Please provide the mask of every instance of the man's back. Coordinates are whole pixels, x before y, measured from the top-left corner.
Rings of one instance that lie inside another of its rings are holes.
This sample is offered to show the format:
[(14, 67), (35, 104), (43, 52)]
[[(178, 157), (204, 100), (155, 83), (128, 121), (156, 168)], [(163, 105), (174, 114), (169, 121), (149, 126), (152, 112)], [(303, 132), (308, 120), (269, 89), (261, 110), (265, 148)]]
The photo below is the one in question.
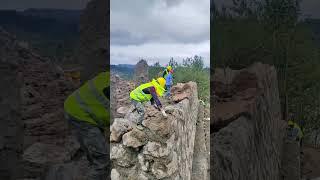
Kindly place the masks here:
[(173, 74), (169, 73), (168, 74), (166, 77), (166, 85), (171, 85), (172, 83), (172, 75)]

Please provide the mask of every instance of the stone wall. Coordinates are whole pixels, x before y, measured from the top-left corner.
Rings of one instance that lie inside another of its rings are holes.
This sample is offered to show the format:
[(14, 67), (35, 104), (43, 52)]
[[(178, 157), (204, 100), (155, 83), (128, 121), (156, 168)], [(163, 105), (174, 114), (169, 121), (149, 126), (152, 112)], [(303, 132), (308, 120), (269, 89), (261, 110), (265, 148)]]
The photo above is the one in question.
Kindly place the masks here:
[(216, 180), (231, 180), (235, 179), (240, 180), (254, 179), (265, 180), (274, 180), (279, 179), (280, 175), (281, 157), (283, 140), (285, 129), (285, 124), (281, 119), (281, 114), (276, 71), (274, 67), (267, 65), (257, 63), (248, 68), (236, 71), (228, 69), (216, 69), (213, 80), (216, 102), (212, 110), (213, 118), (211, 121), (211, 161), (211, 179)]
[[(159, 111), (152, 106), (146, 104), (145, 119), (143, 123), (146, 127), (141, 131), (135, 128), (136, 112), (130, 112), (123, 118), (115, 119), (111, 129), (111, 152), (110, 156), (112, 161), (113, 167), (111, 175), (113, 180), (135, 179), (139, 180), (148, 179), (179, 179), (190, 180), (196, 173), (200, 177), (208, 177), (208, 167), (198, 164), (201, 162), (208, 164), (205, 157), (208, 157), (206, 153), (194, 155), (195, 145), (202, 142), (195, 142), (196, 138), (197, 123), (203, 116), (203, 110), (199, 104), (197, 89), (197, 85), (192, 82), (184, 84), (179, 84), (172, 88), (173, 97), (173, 101), (162, 100), (165, 106), (166, 111), (168, 115), (168, 119), (164, 119)], [(197, 148), (206, 147), (205, 142), (203, 145)], [(198, 162), (194, 166), (194, 162)], [(196, 169), (193, 174), (193, 169)]]

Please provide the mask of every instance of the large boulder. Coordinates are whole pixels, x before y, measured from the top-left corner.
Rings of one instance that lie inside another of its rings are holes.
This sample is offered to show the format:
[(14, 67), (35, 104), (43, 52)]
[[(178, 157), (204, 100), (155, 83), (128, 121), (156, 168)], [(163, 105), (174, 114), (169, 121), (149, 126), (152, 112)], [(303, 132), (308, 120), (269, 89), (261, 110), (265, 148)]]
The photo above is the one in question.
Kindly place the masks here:
[(149, 81), (148, 74), (149, 76), (148, 71), (148, 65), (146, 61), (145, 60), (141, 60), (136, 64), (134, 74), (134, 79), (135, 83), (137, 86), (143, 83), (147, 83)]
[(132, 129), (132, 125), (128, 120), (120, 118), (116, 118), (118, 119), (115, 119), (113, 124), (111, 125), (110, 130), (111, 131), (110, 140), (112, 142), (119, 142), (121, 140), (122, 136), (123, 135), (127, 132)]
[(142, 131), (139, 130), (135, 128), (133, 130), (123, 135), (122, 140), (123, 138), (123, 144), (128, 147), (137, 148), (141, 147), (142, 146), (146, 143), (147, 139), (146, 134)]

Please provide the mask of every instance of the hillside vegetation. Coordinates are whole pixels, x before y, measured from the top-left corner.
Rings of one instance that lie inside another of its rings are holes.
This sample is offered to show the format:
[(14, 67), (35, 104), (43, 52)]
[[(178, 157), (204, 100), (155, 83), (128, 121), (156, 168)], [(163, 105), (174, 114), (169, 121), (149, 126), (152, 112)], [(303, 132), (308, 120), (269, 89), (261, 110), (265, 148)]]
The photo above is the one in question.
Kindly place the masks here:
[[(198, 86), (199, 99), (203, 100), (205, 102), (209, 103), (210, 98), (210, 69), (204, 66), (204, 62), (202, 57), (196, 55), (196, 56), (189, 58), (184, 59), (182, 63), (179, 63), (172, 58), (170, 60), (167, 64), (172, 66), (174, 70), (173, 78), (173, 82), (174, 84), (181, 83), (186, 83), (190, 81), (196, 82)], [(162, 71), (163, 72), (165, 68), (161, 66), (160, 65), (159, 63), (155, 63), (155, 64), (149, 67), (149, 79), (156, 78), (162, 75)]]
[(300, 9), (300, 1), (295, 0), (281, 1), (273, 0), (269, 1), (265, 0), (260, 2), (249, 0), (234, 1), (233, 8), (227, 8), (223, 7), (219, 9), (213, 6), (212, 22), (211, 43), (211, 52), (213, 52), (213, 63), (215, 67), (230, 67), (234, 69), (238, 69), (246, 67), (255, 62), (261, 62), (273, 65), (277, 68), (280, 95), (282, 107), (283, 119), (287, 119), (288, 114), (293, 113), (295, 121), (306, 128), (306, 133), (309, 134), (316, 131), (320, 128), (319, 117), (320, 98), (319, 94), (320, 86), (320, 60), (319, 62), (320, 52), (314, 37), (314, 32), (308, 20), (302, 21), (298, 20)]

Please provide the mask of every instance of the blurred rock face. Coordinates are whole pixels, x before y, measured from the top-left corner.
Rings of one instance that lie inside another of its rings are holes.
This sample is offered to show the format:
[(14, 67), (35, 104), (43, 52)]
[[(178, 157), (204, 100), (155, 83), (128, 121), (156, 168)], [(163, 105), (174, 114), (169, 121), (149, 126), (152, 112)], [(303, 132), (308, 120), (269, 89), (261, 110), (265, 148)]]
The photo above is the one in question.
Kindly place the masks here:
[(92, 78), (100, 72), (104, 71), (109, 68), (110, 57), (109, 44), (109, 34), (110, 30), (109, 25), (109, 1), (105, 0), (93, 0), (88, 3), (86, 8), (81, 16), (80, 33), (80, 46), (75, 56), (76, 60), (80, 64), (82, 68), (81, 75), (81, 80), (84, 81), (88, 80)]
[(238, 179), (240, 180), (253, 179), (267, 180), (272, 179), (279, 179), (280, 171), (283, 140), (285, 129), (285, 123), (281, 119), (281, 113), (276, 70), (273, 66), (257, 63), (243, 70), (220, 69), (216, 69), (213, 79), (215, 95), (215, 102), (212, 110), (213, 118), (211, 121), (211, 157), (210, 161), (211, 165), (211, 179), (216, 180), (227, 180)]
[[(75, 179), (80, 180), (85, 179), (88, 168), (88, 163), (85, 157), (77, 157), (77, 152), (79, 152), (79, 144), (72, 134), (64, 117), (63, 103), (67, 96), (71, 94), (77, 87), (71, 82), (65, 79), (61, 70), (49, 60), (42, 57), (36, 54), (28, 47), (19, 41), (13, 36), (0, 29), (0, 70), (2, 87), (7, 88), (1, 88), (0, 103), (1, 108), (0, 115), (1, 119), (0, 126), (0, 148), (1, 152), (0, 161), (3, 164), (0, 169), (0, 179), (39, 179), (54, 180), (59, 179), (66, 180)], [(109, 49), (109, 44), (108, 40), (109, 34), (109, 5), (108, 1), (102, 0), (92, 0), (88, 5), (81, 18), (81, 32), (80, 47), (76, 57), (84, 68), (83, 77), (88, 79), (103, 71), (108, 67)]]

